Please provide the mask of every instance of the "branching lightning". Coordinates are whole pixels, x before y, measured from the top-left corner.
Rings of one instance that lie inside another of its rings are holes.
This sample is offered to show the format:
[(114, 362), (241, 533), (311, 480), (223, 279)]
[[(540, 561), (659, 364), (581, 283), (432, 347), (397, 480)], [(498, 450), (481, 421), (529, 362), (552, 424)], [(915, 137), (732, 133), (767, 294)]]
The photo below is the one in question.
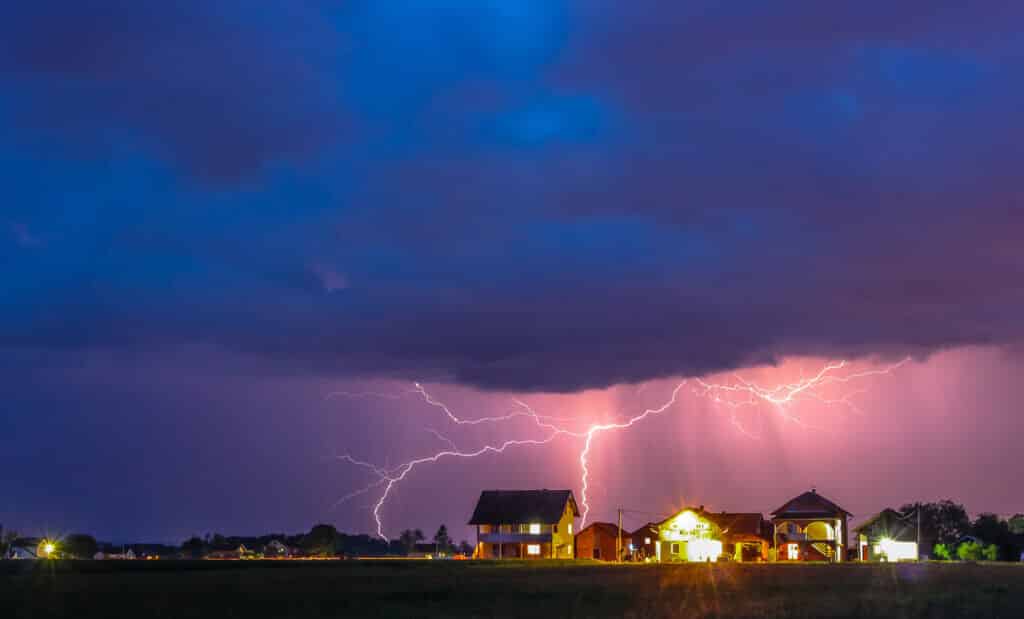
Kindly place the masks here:
[[(587, 423), (577, 419), (540, 415), (523, 400), (512, 400), (518, 408), (504, 415), (467, 419), (458, 416), (444, 403), (434, 397), (418, 382), (406, 394), (416, 393), (429, 405), (443, 411), (448, 421), (458, 426), (497, 425), (517, 419), (529, 419), (541, 435), (537, 437), (508, 439), (469, 450), (461, 450), (450, 439), (434, 429), (426, 429), (446, 445), (444, 450), (411, 460), (390, 469), (357, 459), (347, 454), (338, 458), (367, 470), (377, 478), (374, 482), (342, 497), (337, 504), (382, 487), (383, 491), (373, 507), (377, 535), (386, 540), (381, 512), (397, 485), (406, 479), (415, 468), (449, 458), (472, 458), (490, 454), (500, 454), (513, 447), (531, 447), (547, 445), (560, 438), (582, 440), (578, 459), (580, 466), (580, 495), (582, 510), (582, 526), (586, 524), (590, 509), (588, 498), (590, 475), (588, 464), (595, 437), (599, 434), (627, 429), (651, 416), (663, 413), (675, 405), (684, 386), (692, 384), (690, 391), (693, 395), (729, 409), (731, 424), (744, 435), (754, 439), (759, 438), (747, 430), (737, 415), (738, 410), (748, 407), (768, 406), (785, 420), (813, 429), (790, 410), (793, 405), (802, 402), (812, 402), (829, 407), (840, 406), (859, 413), (853, 398), (864, 391), (858, 390), (836, 396), (823, 395), (821, 389), (830, 385), (845, 385), (858, 380), (889, 374), (910, 361), (905, 359), (897, 363), (879, 368), (844, 374), (839, 373), (849, 365), (846, 361), (829, 362), (813, 375), (793, 382), (766, 387), (735, 374), (730, 382), (714, 382), (701, 378), (677, 382), (668, 399), (659, 406), (647, 409), (636, 415), (605, 423)], [(379, 397), (396, 400), (404, 395), (373, 392), (351, 392), (337, 391), (328, 397)], [(570, 424), (580, 424), (576, 429)]]

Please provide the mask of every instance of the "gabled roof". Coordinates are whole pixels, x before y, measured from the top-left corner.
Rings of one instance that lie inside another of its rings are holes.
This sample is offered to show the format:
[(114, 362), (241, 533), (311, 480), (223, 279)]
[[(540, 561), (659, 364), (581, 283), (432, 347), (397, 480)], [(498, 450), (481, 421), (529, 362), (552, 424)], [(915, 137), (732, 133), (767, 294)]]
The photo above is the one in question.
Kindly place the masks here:
[(704, 512), (701, 515), (711, 521), (718, 525), (724, 535), (747, 535), (760, 537), (764, 535), (763, 526), (764, 519), (762, 513), (756, 513)]
[(916, 520), (911, 516), (905, 516), (890, 508), (886, 508), (878, 514), (856, 527), (854, 531), (865, 535), (870, 538), (880, 538), (884, 537), (898, 541), (916, 541)]
[(771, 513), (774, 518), (808, 518), (833, 516), (837, 514), (852, 515), (833, 502), (819, 494), (813, 489), (792, 499)]
[(578, 517), (580, 513), (571, 490), (490, 490), (482, 491), (469, 525), (487, 524), (542, 523), (557, 523), (561, 518), (568, 502), (574, 517)]
[(653, 522), (648, 522), (630, 533), (630, 537), (640, 537), (654, 535), (656, 536), (658, 532), (658, 524)]
[[(596, 521), (589, 524), (577, 533), (577, 536), (590, 529), (595, 529), (595, 533), (599, 533), (616, 537), (618, 536), (619, 529), (616, 524), (605, 522)], [(629, 532), (623, 529), (623, 538), (630, 536)]]

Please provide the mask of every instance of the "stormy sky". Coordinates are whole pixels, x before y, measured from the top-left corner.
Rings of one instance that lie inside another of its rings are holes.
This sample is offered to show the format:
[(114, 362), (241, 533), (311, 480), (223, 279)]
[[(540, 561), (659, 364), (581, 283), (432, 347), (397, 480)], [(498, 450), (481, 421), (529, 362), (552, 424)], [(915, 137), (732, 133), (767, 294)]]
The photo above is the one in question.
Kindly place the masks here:
[[(609, 519), (621, 502), (657, 513), (686, 502), (766, 512), (813, 484), (856, 515), (907, 500), (954, 497), (976, 510), (1024, 511), (1009, 489), (1019, 476), (1024, 324), (1024, 210), (1021, 185), (1024, 46), (1019, 33), (1024, 7), (1015, 2), (663, 2), (455, 0), (444, 2), (50, 2), (6, 6), (0, 25), (0, 268), (5, 286), (0, 311), (0, 523), (29, 532), (87, 530), (109, 540), (178, 540), (193, 533), (301, 530), (322, 519), (352, 531), (370, 531), (372, 494), (337, 506), (333, 502), (368, 479), (334, 458), (345, 453), (393, 465), (443, 447), (424, 427), (447, 431), (444, 418), (406, 392), (413, 380), (429, 385), (467, 416), (484, 416), (520, 397), (554, 414), (594, 418), (656, 404), (679, 378), (752, 372), (771, 384), (828, 359), (847, 358), (871, 367), (913, 358), (894, 375), (871, 383), (856, 412), (802, 411), (830, 427), (818, 433), (766, 413), (760, 439), (741, 436), (710, 404), (692, 399), (633, 434), (602, 437), (594, 514)], [(462, 525), (482, 487), (579, 487), (578, 446), (570, 440), (472, 463), (446, 461), (403, 484), (387, 510), (387, 529)], [(451, 435), (470, 448), (522, 427)], [(396, 397), (328, 397), (337, 390)]]

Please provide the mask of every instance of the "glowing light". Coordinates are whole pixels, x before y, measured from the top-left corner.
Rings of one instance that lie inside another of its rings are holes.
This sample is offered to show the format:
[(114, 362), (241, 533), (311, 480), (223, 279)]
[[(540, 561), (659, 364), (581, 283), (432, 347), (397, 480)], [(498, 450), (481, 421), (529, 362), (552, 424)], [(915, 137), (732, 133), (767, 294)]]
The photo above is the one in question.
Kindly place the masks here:
[(716, 563), (722, 552), (722, 542), (718, 540), (706, 539), (694, 539), (686, 542), (686, 555), (688, 561), (701, 562), (711, 561)]
[(918, 560), (918, 550), (916, 542), (902, 542), (886, 538), (880, 540), (877, 549), (886, 561), (893, 561)]
[[(455, 414), (450, 407), (433, 396), (418, 382), (405, 394), (417, 394), (429, 405), (440, 410), (451, 423), (462, 426), (503, 423), (516, 419), (529, 419), (542, 434), (538, 437), (508, 439), (500, 442), (466, 450), (459, 449), (449, 438), (432, 429), (427, 430), (444, 443), (445, 448), (433, 454), (417, 458), (388, 469), (344, 455), (339, 458), (366, 469), (377, 477), (376, 481), (343, 497), (339, 503), (383, 486), (383, 491), (372, 508), (378, 535), (385, 539), (381, 517), (383, 507), (396, 486), (418, 467), (448, 458), (472, 458), (490, 454), (500, 454), (509, 448), (547, 445), (559, 438), (583, 440), (578, 458), (580, 469), (580, 500), (582, 524), (586, 525), (590, 510), (589, 495), (591, 476), (589, 465), (595, 437), (602, 433), (627, 429), (651, 416), (661, 414), (677, 403), (681, 389), (689, 383), (685, 380), (677, 383), (668, 400), (661, 405), (615, 422), (584, 424), (583, 429), (575, 429), (569, 424), (580, 424), (580, 420), (539, 414), (522, 400), (512, 400), (518, 409), (502, 415), (473, 418), (463, 418)], [(808, 401), (828, 406), (843, 406), (856, 412), (857, 408), (852, 399), (859, 391), (835, 397), (824, 394), (820, 389), (830, 385), (844, 385), (860, 379), (888, 374), (910, 361), (905, 359), (897, 363), (881, 368), (842, 374), (848, 365), (847, 361), (828, 362), (813, 375), (793, 382), (766, 387), (736, 375), (731, 382), (713, 382), (707, 378), (694, 379), (690, 391), (696, 396), (726, 407), (732, 411), (730, 422), (741, 434), (754, 439), (759, 438), (746, 429), (737, 416), (737, 410), (766, 404), (788, 421), (812, 428), (789, 410), (792, 405)], [(370, 397), (397, 399), (403, 395), (378, 392), (339, 392), (330, 395), (356, 399)]]
[(538, 523), (531, 523), (529, 526), (529, 533), (532, 534), (540, 534), (541, 532), (541, 525)]
[(528, 544), (527, 547), (527, 555), (538, 556), (541, 554), (541, 546), (538, 544)]
[(56, 549), (53, 543), (48, 542), (43, 545), (43, 550), (44, 554), (48, 557), (54, 553)]

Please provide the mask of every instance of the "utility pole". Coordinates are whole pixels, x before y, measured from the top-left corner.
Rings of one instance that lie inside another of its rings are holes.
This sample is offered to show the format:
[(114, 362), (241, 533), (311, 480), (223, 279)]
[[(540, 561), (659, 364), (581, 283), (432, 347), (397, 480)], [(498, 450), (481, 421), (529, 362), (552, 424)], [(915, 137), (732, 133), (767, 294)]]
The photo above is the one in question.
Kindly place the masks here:
[(618, 527), (617, 546), (616, 550), (617, 556), (617, 562), (622, 562), (623, 549), (622, 536), (622, 508), (618, 508)]
[(917, 559), (920, 560), (921, 556), (921, 546), (920, 548), (921, 540), (921, 504), (922, 503), (918, 502), (916, 512), (917, 510)]

